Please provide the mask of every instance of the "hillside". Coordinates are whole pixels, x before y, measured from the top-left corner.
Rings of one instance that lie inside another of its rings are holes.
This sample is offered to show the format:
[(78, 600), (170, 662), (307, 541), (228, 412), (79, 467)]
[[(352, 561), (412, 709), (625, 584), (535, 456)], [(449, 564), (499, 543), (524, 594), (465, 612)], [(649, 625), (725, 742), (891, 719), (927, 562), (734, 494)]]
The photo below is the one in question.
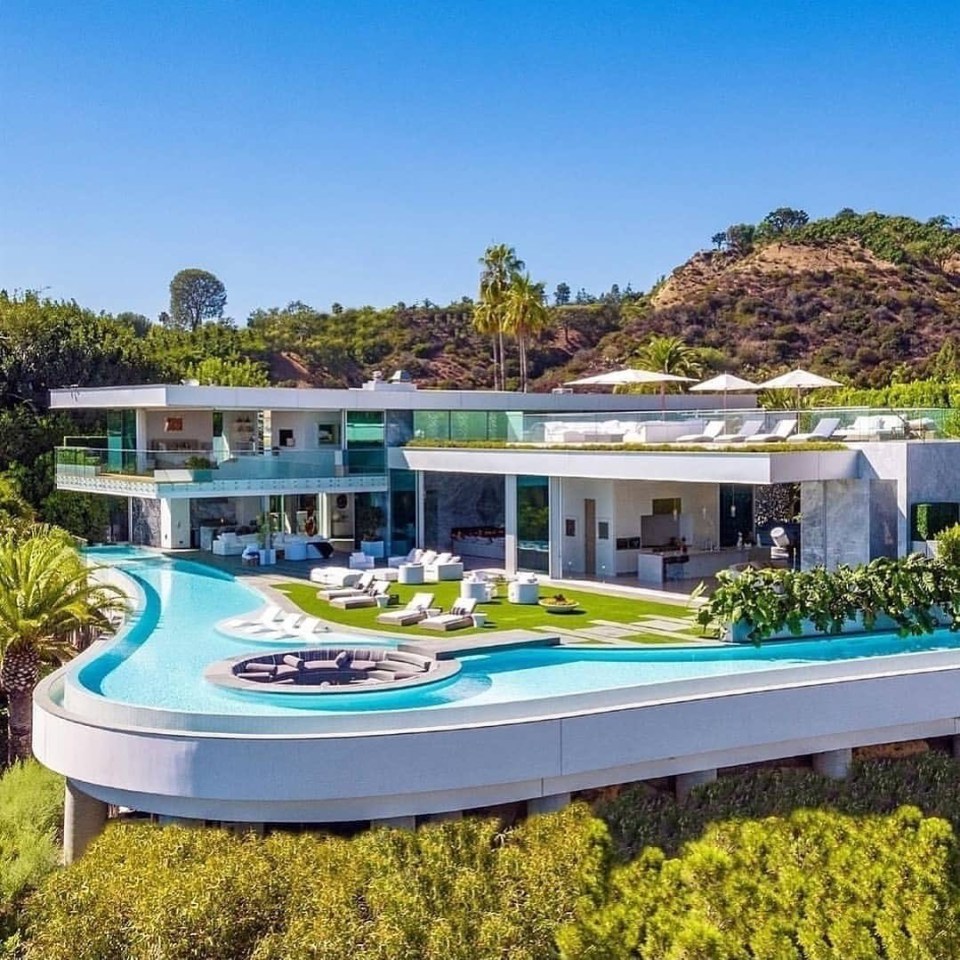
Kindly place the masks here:
[[(726, 369), (758, 378), (794, 365), (808, 366), (862, 387), (930, 374), (933, 359), (948, 338), (960, 342), (960, 233), (943, 217), (923, 223), (909, 218), (842, 211), (838, 216), (808, 223), (802, 211), (786, 211), (801, 216), (789, 227), (773, 214), (759, 225), (739, 224), (714, 237), (717, 250), (697, 252), (648, 294), (621, 299), (607, 296), (601, 302), (550, 308), (554, 325), (530, 347), (530, 370), (533, 389), (546, 389), (582, 374), (629, 362), (633, 354), (653, 335), (677, 336), (701, 351), (707, 369)], [(298, 303), (251, 317), (251, 327), (261, 338), (274, 382), (324, 385), (357, 384), (374, 369), (406, 369), (421, 385), (469, 388), (491, 386), (490, 340), (472, 329), (473, 303), (468, 299), (448, 306), (365, 308), (327, 315)], [(508, 347), (508, 381), (519, 373), (514, 346)]]

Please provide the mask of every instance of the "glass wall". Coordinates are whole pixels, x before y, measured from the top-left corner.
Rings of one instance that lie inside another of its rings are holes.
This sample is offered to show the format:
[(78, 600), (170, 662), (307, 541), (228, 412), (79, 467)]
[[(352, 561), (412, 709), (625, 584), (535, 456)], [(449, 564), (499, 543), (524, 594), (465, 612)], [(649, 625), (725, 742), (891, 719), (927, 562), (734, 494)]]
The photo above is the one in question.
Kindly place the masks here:
[(346, 415), (346, 440), (345, 463), (347, 475), (383, 474), (386, 468), (384, 415), (382, 411), (348, 411)]
[(390, 555), (400, 555), (406, 553), (416, 545), (416, 512), (417, 508), (416, 485), (416, 475), (414, 471), (404, 470), (390, 470)]
[(754, 542), (754, 512), (753, 487), (749, 485), (720, 484), (720, 525), (719, 538), (721, 547), (735, 547), (740, 539)]
[(547, 477), (539, 476), (517, 476), (518, 569), (549, 573), (549, 481)]
[(136, 411), (128, 409), (123, 410), (111, 410), (107, 412), (107, 461), (108, 469), (113, 472), (124, 472), (136, 470)]
[(413, 412), (413, 437), (419, 440), (444, 440), (465, 441), (474, 440), (485, 441), (489, 440), (504, 441), (508, 439), (508, 413), (498, 411), (445, 411), (426, 410)]

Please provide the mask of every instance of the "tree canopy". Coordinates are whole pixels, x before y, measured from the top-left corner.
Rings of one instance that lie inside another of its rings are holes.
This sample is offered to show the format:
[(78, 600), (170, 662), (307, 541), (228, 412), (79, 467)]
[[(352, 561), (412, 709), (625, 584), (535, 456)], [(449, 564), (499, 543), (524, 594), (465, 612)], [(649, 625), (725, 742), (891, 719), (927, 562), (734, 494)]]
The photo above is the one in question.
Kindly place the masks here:
[(223, 283), (212, 273), (196, 268), (180, 270), (172, 279), (170, 285), (170, 322), (173, 326), (184, 329), (195, 330), (207, 320), (222, 318), (227, 299), (226, 289)]

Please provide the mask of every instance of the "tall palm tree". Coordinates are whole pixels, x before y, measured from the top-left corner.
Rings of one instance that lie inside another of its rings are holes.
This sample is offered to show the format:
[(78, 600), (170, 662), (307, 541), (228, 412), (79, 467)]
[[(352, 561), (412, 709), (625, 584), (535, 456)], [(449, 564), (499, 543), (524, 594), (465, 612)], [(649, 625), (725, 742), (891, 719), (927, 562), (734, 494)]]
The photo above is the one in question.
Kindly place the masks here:
[(512, 276), (523, 270), (525, 265), (517, 256), (514, 248), (505, 244), (490, 245), (478, 262), (482, 267), (478, 302), (474, 315), (474, 322), (479, 331), (492, 335), (494, 343), (494, 389), (503, 389), (505, 384), (504, 345), (505, 302)]
[(527, 359), (527, 341), (530, 336), (535, 336), (550, 323), (550, 315), (544, 303), (544, 284), (533, 282), (528, 274), (514, 273), (510, 281), (505, 303), (505, 329), (517, 339), (520, 360), (521, 390), (526, 393), (528, 364)]
[(70, 636), (82, 628), (108, 626), (108, 613), (123, 608), (122, 596), (117, 588), (91, 579), (90, 570), (63, 534), (47, 528), (26, 539), (7, 536), (0, 540), (0, 686), (8, 698), (8, 759), (12, 761), (31, 757), (32, 715), (32, 692), (40, 677), (43, 665), (60, 662), (72, 655)]

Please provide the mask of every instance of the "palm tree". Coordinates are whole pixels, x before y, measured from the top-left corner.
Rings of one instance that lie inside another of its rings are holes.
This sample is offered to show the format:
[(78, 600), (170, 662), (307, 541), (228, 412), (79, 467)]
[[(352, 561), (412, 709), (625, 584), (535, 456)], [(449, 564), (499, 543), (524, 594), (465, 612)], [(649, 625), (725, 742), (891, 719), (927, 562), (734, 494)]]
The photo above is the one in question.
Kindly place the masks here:
[(0, 540), (0, 685), (8, 698), (8, 759), (12, 761), (32, 757), (32, 692), (40, 677), (43, 665), (62, 662), (74, 653), (69, 638), (78, 630), (108, 626), (108, 613), (123, 608), (122, 596), (117, 588), (91, 579), (89, 569), (64, 534), (42, 527), (26, 540), (7, 536)]
[(521, 390), (527, 392), (527, 339), (543, 330), (550, 323), (550, 315), (544, 303), (544, 283), (533, 283), (529, 274), (514, 273), (510, 281), (505, 303), (505, 327), (517, 340), (520, 360)]
[(701, 367), (696, 350), (686, 345), (681, 337), (655, 336), (637, 353), (636, 358), (643, 368), (653, 371), (675, 375), (696, 377), (700, 375)]
[[(494, 389), (503, 389), (505, 385), (504, 346), (505, 300), (512, 276), (523, 270), (525, 265), (517, 256), (514, 248), (503, 243), (489, 246), (479, 261), (482, 268), (478, 301), (474, 314), (474, 323), (479, 331), (492, 335), (494, 343)], [(499, 385), (497, 380), (499, 364)]]

